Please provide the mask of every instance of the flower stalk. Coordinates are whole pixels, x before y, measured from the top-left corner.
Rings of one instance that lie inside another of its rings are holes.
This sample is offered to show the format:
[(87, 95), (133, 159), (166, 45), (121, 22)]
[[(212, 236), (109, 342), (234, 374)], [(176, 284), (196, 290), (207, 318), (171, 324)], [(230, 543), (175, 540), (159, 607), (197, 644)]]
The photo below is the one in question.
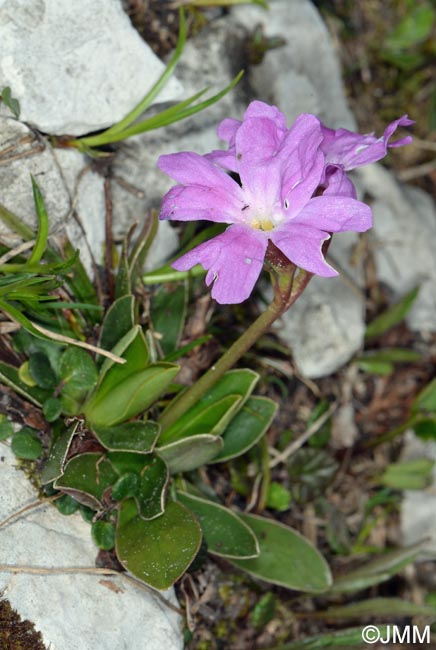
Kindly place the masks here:
[(267, 257), (267, 262), (270, 269), (274, 293), (273, 299), (267, 308), (231, 346), (213, 366), (194, 384), (173, 401), (162, 415), (159, 421), (163, 430), (170, 427), (212, 387), (222, 375), (234, 366), (238, 361), (256, 342), (264, 333), (268, 331), (273, 323), (286, 312), (302, 293), (314, 274), (298, 269), (296, 266), (284, 258), (274, 246), (270, 245)]

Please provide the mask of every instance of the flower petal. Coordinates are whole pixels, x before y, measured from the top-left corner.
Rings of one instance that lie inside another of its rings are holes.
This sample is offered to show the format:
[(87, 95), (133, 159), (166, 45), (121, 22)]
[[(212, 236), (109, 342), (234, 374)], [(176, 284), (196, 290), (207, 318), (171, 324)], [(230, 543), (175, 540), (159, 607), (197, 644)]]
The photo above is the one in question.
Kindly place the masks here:
[(244, 119), (264, 117), (269, 119), (274, 122), (276, 126), (279, 130), (286, 131), (286, 117), (276, 106), (267, 104), (259, 100), (255, 100), (250, 103), (244, 114)]
[(243, 222), (243, 211), (244, 203), (230, 195), (224, 191), (214, 188), (196, 185), (185, 186), (177, 185), (169, 190), (162, 200), (160, 219), (172, 219), (181, 221), (202, 220), (225, 223)]
[(388, 147), (396, 147), (408, 144), (412, 141), (411, 136), (407, 136), (393, 143), (389, 144), (389, 139), (399, 126), (409, 126), (415, 122), (411, 120), (405, 115), (390, 123), (386, 129), (382, 137), (378, 138), (372, 133), (363, 135), (344, 129), (332, 130), (322, 125), (322, 129), (324, 138), (321, 147), (326, 156), (327, 162), (343, 165), (346, 170), (350, 170), (363, 165), (378, 161), (386, 155)]
[(190, 251), (171, 265), (177, 270), (187, 270), (200, 263), (207, 271), (206, 282), (209, 286), (213, 281), (212, 296), (220, 304), (232, 304), (239, 303), (247, 299), (251, 293), (262, 269), (268, 239), (265, 233), (243, 226), (233, 225), (223, 233)]
[(242, 200), (242, 195), (240, 186), (221, 169), (217, 167), (203, 156), (193, 152), (182, 152), (178, 153), (159, 156), (157, 166), (168, 175), (179, 183), (185, 185), (201, 185), (217, 189), (221, 192), (227, 192), (236, 199)]
[(346, 174), (342, 166), (332, 165), (334, 164), (328, 164), (325, 169), (325, 174), (322, 183), (325, 187), (323, 194), (324, 196), (329, 195), (342, 196), (357, 199), (357, 194), (355, 186)]
[(300, 212), (290, 223), (290, 225), (302, 224), (327, 232), (333, 232), (352, 231), (363, 232), (372, 227), (372, 212), (370, 207), (366, 204), (349, 197), (345, 196), (322, 195), (314, 198), (309, 201)]
[(309, 272), (325, 277), (332, 277), (339, 274), (326, 262), (322, 253), (322, 246), (324, 242), (330, 238), (329, 234), (313, 227), (300, 224), (295, 225), (291, 222), (270, 233), (270, 237), (273, 242), (286, 256), (291, 261), (298, 266)]
[(219, 166), (226, 170), (231, 171), (237, 173), (238, 169), (238, 166), (234, 147), (233, 147), (227, 151), (221, 150), (214, 150), (209, 153), (204, 155), (205, 158), (214, 164)]
[(242, 122), (238, 120), (231, 118), (226, 118), (218, 125), (217, 132), (218, 137), (223, 140), (229, 144), (229, 146), (233, 146), (236, 134), (236, 133)]

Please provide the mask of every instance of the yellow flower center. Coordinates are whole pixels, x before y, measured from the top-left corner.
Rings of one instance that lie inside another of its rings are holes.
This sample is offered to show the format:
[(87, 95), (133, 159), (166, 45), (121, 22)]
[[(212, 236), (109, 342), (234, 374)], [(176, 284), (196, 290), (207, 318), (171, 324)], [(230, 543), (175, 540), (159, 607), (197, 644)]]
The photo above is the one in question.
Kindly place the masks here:
[(251, 226), (257, 229), (259, 229), (263, 231), (269, 231), (273, 230), (274, 226), (272, 222), (269, 220), (263, 220), (255, 219), (251, 222)]

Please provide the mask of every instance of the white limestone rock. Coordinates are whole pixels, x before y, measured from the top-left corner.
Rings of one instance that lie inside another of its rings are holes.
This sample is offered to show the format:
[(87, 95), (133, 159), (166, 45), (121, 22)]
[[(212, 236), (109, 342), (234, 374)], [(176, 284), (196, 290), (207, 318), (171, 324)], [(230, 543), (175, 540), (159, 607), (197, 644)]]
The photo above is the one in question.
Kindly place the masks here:
[(351, 129), (355, 128), (355, 120), (347, 105), (343, 88), (340, 68), (331, 37), (317, 10), (309, 0), (271, 0), (268, 12), (258, 6), (236, 7), (232, 10), (233, 17), (244, 25), (247, 30), (253, 31), (256, 26), (262, 25), (266, 37), (278, 36), (287, 41), (285, 45), (267, 52), (261, 64), (252, 66), (250, 70), (250, 82), (259, 99), (277, 105), (287, 116), (290, 123), (302, 112), (313, 112), (331, 128), (343, 127)]
[[(161, 75), (165, 66), (140, 37), (122, 9), (120, 0), (74, 0), (0, 0), (0, 88), (10, 86), (14, 97), (19, 100), (21, 108), (20, 119), (45, 133), (81, 135), (108, 127), (126, 115)], [(172, 77), (159, 95), (157, 101), (168, 101), (180, 97), (181, 85)]]
[[(181, 619), (179, 615), (160, 601), (154, 594), (135, 586), (121, 577), (73, 573), (41, 574), (0, 572), (0, 591), (22, 618), (30, 620), (42, 634), (45, 644), (52, 650), (125, 650), (182, 650)], [(0, 564), (49, 568), (94, 567), (96, 548), (91, 541), (90, 528), (79, 515), (61, 516), (52, 505), (29, 511), (0, 529)], [(2, 489), (0, 493), (0, 521), (33, 501), (38, 497), (25, 475), (15, 467), (16, 461), (11, 451), (4, 443), (0, 443), (0, 472), (2, 479)], [(174, 591), (170, 590), (163, 595), (175, 605)]]
[(364, 188), (373, 199), (372, 206), (374, 217), (374, 227), (370, 233), (375, 257), (378, 278), (392, 290), (394, 300), (398, 299), (418, 284), (421, 288), (419, 294), (406, 319), (412, 330), (432, 332), (436, 331), (436, 257), (434, 251), (436, 239), (436, 205), (428, 194), (418, 188), (399, 184), (391, 173), (380, 165), (371, 165), (358, 170), (358, 176)]
[[(11, 118), (0, 116), (0, 203), (21, 219), (30, 227), (35, 228), (37, 224), (35, 207), (32, 190), (31, 175), (34, 176), (45, 198), (46, 206), (50, 219), (50, 231), (55, 232), (64, 223), (70, 211), (70, 196), (62, 175), (62, 171), (53, 156), (53, 151), (47, 143), (36, 136), (30, 129)], [(0, 221), (0, 237), (9, 244), (17, 243), (19, 239)]]

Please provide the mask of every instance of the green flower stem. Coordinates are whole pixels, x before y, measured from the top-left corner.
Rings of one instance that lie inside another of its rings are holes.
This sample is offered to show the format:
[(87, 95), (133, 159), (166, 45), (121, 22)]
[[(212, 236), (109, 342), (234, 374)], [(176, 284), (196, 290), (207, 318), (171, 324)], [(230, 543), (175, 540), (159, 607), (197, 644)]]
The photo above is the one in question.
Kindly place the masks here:
[(274, 289), (274, 299), (268, 307), (234, 343), (212, 367), (194, 384), (173, 401), (163, 414), (159, 420), (163, 430), (172, 425), (210, 389), (223, 374), (234, 366), (237, 362), (271, 326), (295, 301), (299, 297), (313, 275), (300, 269), (294, 281), (296, 267), (287, 261), (284, 265), (281, 261), (277, 264), (270, 261), (271, 266), (275, 272), (272, 276)]

